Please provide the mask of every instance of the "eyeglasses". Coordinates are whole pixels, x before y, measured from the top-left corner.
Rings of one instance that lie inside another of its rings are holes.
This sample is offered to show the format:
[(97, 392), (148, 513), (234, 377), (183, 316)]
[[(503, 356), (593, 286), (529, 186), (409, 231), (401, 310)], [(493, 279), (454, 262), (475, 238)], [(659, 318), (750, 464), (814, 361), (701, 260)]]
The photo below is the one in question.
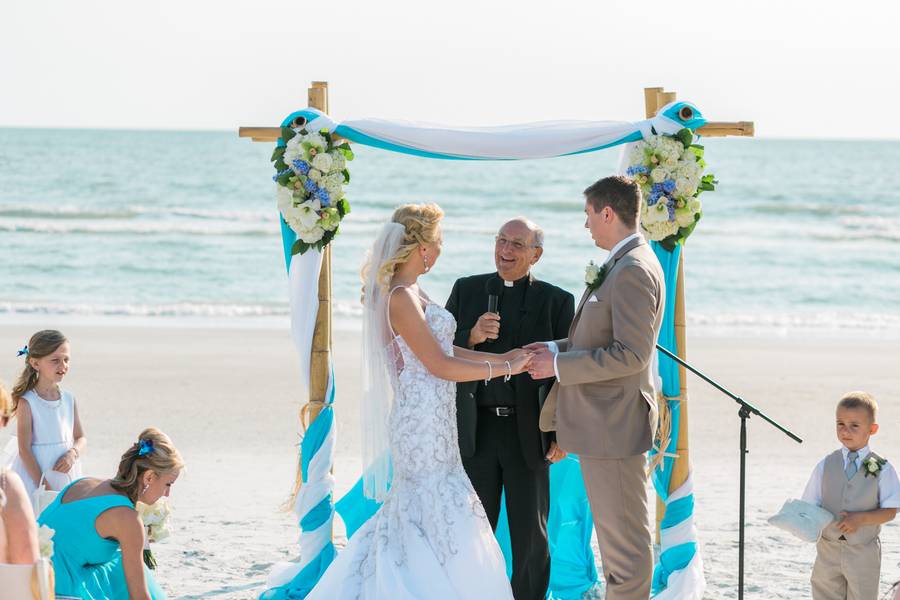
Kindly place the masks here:
[(534, 245), (528, 245), (520, 241), (516, 240), (511, 240), (500, 235), (496, 235), (495, 238), (495, 242), (497, 246), (502, 248), (505, 247), (510, 246), (516, 251), (522, 251), (527, 248), (536, 248), (540, 246)]

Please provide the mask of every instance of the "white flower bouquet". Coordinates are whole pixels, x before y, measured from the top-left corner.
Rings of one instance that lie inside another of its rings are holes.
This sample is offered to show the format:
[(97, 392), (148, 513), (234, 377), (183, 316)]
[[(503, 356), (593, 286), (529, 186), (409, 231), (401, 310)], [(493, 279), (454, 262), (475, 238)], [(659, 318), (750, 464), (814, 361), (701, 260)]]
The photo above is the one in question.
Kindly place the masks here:
[(169, 524), (171, 513), (171, 506), (166, 497), (160, 497), (152, 506), (139, 501), (136, 505), (136, 510), (143, 523), (147, 533), (144, 551), (144, 561), (148, 568), (156, 569), (157, 563), (149, 546), (150, 543), (159, 542), (169, 537), (170, 533)]
[(275, 149), (271, 158), (277, 172), (272, 178), (277, 184), (277, 205), (284, 222), (299, 236), (292, 249), (292, 254), (302, 254), (312, 247), (322, 250), (337, 234), (341, 219), (350, 212), (350, 206), (344, 195), (343, 186), (349, 183), (350, 179), (347, 163), (355, 157), (347, 142), (336, 146), (330, 133), (326, 128), (314, 133), (301, 128), (282, 127), (282, 139), (286, 144)]
[(54, 544), (52, 540), (55, 534), (55, 530), (45, 525), (41, 525), (38, 530), (39, 552), (41, 558), (46, 559), (52, 558), (54, 551)]
[(628, 150), (626, 174), (634, 179), (641, 187), (643, 198), (640, 221), (649, 238), (659, 242), (669, 251), (673, 250), (676, 244), (683, 243), (693, 231), (702, 214), (702, 205), (698, 197), (703, 191), (713, 191), (717, 182), (712, 174), (705, 174), (704, 147), (693, 143), (693, 133), (688, 129), (683, 129), (673, 136), (659, 135), (631, 144)]

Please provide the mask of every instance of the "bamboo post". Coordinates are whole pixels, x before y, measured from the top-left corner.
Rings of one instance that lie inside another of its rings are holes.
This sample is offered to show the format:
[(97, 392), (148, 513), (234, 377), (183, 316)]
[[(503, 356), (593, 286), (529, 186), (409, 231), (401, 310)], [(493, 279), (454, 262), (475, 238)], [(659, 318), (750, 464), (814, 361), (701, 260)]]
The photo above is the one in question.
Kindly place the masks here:
[[(326, 399), (325, 395), (330, 374), (329, 369), (332, 338), (331, 256), (331, 248), (330, 244), (324, 248), (318, 286), (318, 297), (319, 303), (314, 332), (310, 362), (309, 419), (310, 424), (318, 415)], [(308, 91), (308, 106), (328, 113), (328, 83), (321, 81), (314, 81)]]
[[(688, 425), (686, 371), (683, 367), (679, 367), (680, 390), (678, 399), (680, 406), (676, 448), (677, 455), (673, 462), (669, 488), (670, 493), (686, 482), (688, 471)], [(684, 247), (682, 247), (679, 261), (675, 294), (674, 324), (676, 336), (676, 352), (680, 358), (686, 359), (684, 280), (683, 268), (684, 260)], [(661, 88), (644, 88), (646, 117), (651, 118), (665, 105), (676, 100), (677, 96), (675, 92), (666, 92)], [(656, 542), (660, 544), (660, 534), (661, 522), (665, 514), (665, 504), (657, 495), (656, 510)]]
[[(318, 284), (318, 308), (313, 337), (310, 361), (309, 396), (307, 404), (301, 408), (300, 420), (305, 431), (319, 414), (324, 406), (330, 374), (330, 355), (332, 347), (332, 304), (331, 263), (331, 244), (323, 249), (321, 267)], [(308, 106), (328, 113), (328, 91), (327, 82), (314, 81), (308, 91)], [(298, 466), (295, 485), (295, 492), (300, 489), (302, 482), (301, 464), (302, 456), (298, 460)]]

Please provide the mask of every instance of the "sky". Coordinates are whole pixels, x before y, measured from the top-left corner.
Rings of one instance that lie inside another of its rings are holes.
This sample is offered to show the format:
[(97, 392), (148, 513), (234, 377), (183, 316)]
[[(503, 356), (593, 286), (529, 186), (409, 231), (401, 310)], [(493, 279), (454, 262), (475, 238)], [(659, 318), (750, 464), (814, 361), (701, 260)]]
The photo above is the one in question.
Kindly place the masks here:
[(899, 3), (877, 0), (864, 3), (755, 0), (751, 2), (696, 0), (681, 2), (585, 0), (519, 1), (494, 0), (298, 1), (213, 2), (207, 1), (0, 0), (0, 127), (48, 127), (233, 130), (242, 125), (276, 125), (284, 115), (305, 106), (309, 81), (328, 80), (332, 116), (397, 118), (460, 125), (494, 125), (560, 119), (635, 120), (643, 118), (643, 87), (662, 86), (695, 103), (710, 121), (753, 120), (760, 137), (900, 139), (900, 119), (890, 116), (900, 96), (900, 38), (894, 30), (900, 16)]

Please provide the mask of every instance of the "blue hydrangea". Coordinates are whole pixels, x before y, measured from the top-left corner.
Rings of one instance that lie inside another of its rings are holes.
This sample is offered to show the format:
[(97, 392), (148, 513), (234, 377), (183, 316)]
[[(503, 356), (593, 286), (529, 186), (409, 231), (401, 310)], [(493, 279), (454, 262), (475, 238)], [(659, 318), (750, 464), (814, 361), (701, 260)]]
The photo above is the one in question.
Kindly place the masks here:
[(326, 190), (320, 188), (315, 194), (317, 198), (318, 198), (320, 202), (322, 207), (326, 207), (330, 206), (330, 196)]
[(646, 166), (640, 165), (633, 165), (628, 167), (626, 171), (627, 175), (633, 177), (638, 174), (648, 174), (649, 170)]
[(664, 195), (661, 190), (652, 190), (647, 201), (648, 206), (654, 206), (659, 200), (659, 198)]
[(674, 203), (671, 203), (668, 205), (669, 221), (675, 221), (675, 208)]
[(667, 179), (662, 183), (662, 187), (664, 191), (668, 194), (670, 194), (675, 191), (676, 186), (675, 181), (671, 179)]
[(304, 186), (305, 190), (311, 194), (317, 193), (318, 187), (315, 182), (310, 179), (306, 179)]
[(299, 173), (306, 175), (309, 173), (310, 167), (309, 163), (300, 159), (293, 159), (292, 164)]
[(285, 169), (287, 170), (280, 171), (275, 174), (272, 178), (273, 181), (277, 181), (278, 178), (287, 173), (291, 173), (290, 169)]

